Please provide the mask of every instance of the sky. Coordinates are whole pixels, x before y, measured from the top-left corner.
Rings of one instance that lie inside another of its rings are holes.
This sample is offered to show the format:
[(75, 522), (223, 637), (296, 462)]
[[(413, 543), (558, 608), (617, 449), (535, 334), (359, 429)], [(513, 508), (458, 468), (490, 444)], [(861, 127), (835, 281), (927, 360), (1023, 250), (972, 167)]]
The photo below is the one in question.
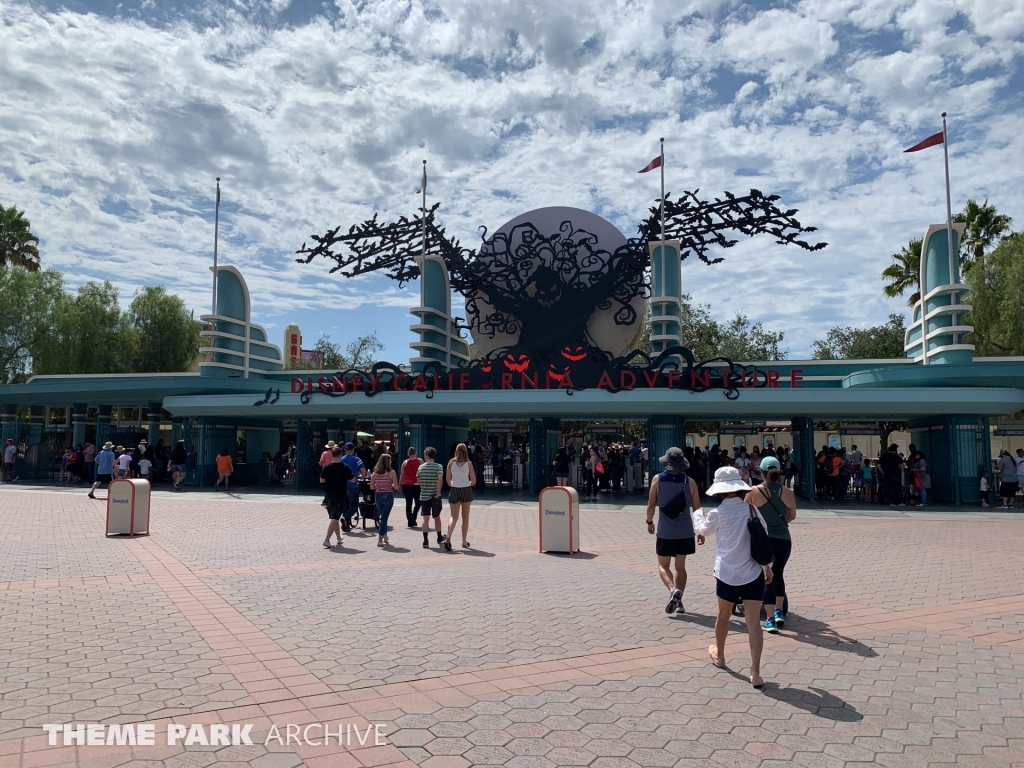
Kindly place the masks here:
[[(298, 322), (308, 348), (323, 333), (342, 343), (372, 331), (385, 343), (384, 360), (407, 361), (418, 288), (375, 275), (348, 280), (328, 273), (329, 263), (297, 264), (294, 253), (314, 233), (361, 222), (376, 213), (384, 220), (416, 215), (421, 161), (428, 160), (430, 203), (439, 202), (438, 220), (469, 246), (519, 213), (561, 204), (592, 210), (630, 236), (658, 194), (658, 173), (639, 175), (665, 137), (667, 191), (699, 190), (708, 197), (755, 188), (778, 195), (829, 247), (813, 254), (757, 237), (715, 254), (726, 261), (710, 267), (692, 258), (683, 264), (683, 290), (726, 321), (739, 311), (785, 334), (784, 349), (801, 359), (832, 325), (870, 327), (907, 308), (903, 300), (884, 300), (880, 273), (906, 241), (945, 219), (942, 148), (906, 155), (901, 150), (942, 129), (940, 112), (948, 111), (952, 206), (987, 198), (1023, 227), (1024, 0), (811, 0), (807, 2), (751, 3), (692, 0), (426, 1), (165, 0), (0, 0), (0, 203), (24, 209), (38, 237), (44, 265), (62, 270), (70, 287), (91, 279), (115, 282), (125, 303), (141, 285), (165, 285), (199, 314), (210, 311), (215, 177), (222, 177), (219, 259), (242, 270), (253, 296), (253, 316), (279, 345), (287, 323)], [(466, 317), (457, 296), (453, 315)]]

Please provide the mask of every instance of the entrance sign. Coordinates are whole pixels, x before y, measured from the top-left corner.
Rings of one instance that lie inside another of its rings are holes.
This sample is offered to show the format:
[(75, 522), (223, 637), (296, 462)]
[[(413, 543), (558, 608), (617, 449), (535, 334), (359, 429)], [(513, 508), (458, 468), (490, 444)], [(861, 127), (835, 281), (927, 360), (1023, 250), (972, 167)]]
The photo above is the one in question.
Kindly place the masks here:
[(539, 496), (539, 552), (566, 552), (573, 554), (580, 551), (579, 516), (578, 510), (579, 502), (578, 493), (575, 488), (567, 486), (555, 486), (542, 489)]
[(108, 489), (106, 527), (106, 536), (117, 535), (133, 535), (149, 534), (149, 528), (151, 485), (147, 479), (118, 479), (110, 482)]
[(565, 390), (567, 394), (588, 389), (599, 389), (614, 393), (639, 389), (673, 389), (698, 393), (718, 389), (730, 400), (737, 399), (742, 391), (749, 389), (800, 388), (802, 379), (797, 369), (784, 379), (778, 370), (741, 365), (725, 358), (697, 362), (689, 349), (673, 345), (653, 359), (638, 350), (616, 360), (601, 352), (578, 354), (566, 349), (553, 361), (509, 354), (474, 361), (466, 367), (447, 370), (438, 363), (428, 363), (419, 372), (410, 372), (390, 363), (377, 363), (369, 371), (352, 369), (330, 375), (291, 378), (291, 393), (301, 395), (301, 402), (307, 405), (315, 394), (337, 397), (352, 393), (374, 396), (383, 392), (423, 392), (429, 399), (436, 392), (448, 391), (533, 390)]

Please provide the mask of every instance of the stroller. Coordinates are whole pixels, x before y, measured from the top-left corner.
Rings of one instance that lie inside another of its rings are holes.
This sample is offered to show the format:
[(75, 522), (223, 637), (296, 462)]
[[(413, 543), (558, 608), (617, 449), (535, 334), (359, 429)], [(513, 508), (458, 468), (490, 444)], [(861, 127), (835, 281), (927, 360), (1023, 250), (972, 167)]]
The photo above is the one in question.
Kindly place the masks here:
[(379, 518), (377, 509), (375, 503), (375, 492), (369, 480), (363, 479), (358, 481), (359, 493), (359, 500), (357, 510), (357, 516), (353, 514), (352, 521), (353, 528), (361, 520), (363, 530), (366, 530), (368, 521), (372, 521), (373, 527), (379, 528)]

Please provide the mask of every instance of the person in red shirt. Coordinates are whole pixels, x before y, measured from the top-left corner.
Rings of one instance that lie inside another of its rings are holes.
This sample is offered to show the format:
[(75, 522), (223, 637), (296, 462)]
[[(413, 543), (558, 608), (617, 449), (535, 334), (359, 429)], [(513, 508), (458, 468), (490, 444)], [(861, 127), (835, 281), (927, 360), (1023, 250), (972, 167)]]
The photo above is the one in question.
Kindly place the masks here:
[(417, 456), (417, 450), (411, 446), (408, 450), (408, 457), (402, 464), (400, 474), (401, 487), (405, 499), (407, 522), (409, 528), (418, 528), (418, 517), (421, 507), (420, 488), (417, 477), (417, 471), (422, 462)]

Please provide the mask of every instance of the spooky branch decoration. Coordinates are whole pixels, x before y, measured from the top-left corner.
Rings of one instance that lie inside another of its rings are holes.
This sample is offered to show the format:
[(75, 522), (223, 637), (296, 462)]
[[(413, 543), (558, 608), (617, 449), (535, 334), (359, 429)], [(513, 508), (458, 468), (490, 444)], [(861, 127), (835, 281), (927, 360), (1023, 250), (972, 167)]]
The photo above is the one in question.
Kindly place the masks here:
[[(632, 299), (648, 296), (649, 245), (661, 237), (661, 211), (656, 205), (638, 228), (638, 235), (613, 251), (600, 249), (597, 236), (565, 220), (556, 234), (545, 235), (529, 222), (486, 238), (478, 250), (466, 249), (435, 223), (436, 204), (414, 219), (402, 217), (395, 223), (381, 224), (377, 216), (341, 234), (341, 226), (313, 238), (314, 247), (302, 246), (299, 261), (307, 264), (319, 255), (337, 263), (330, 269), (347, 277), (381, 271), (401, 285), (420, 276), (419, 260), (425, 256), (441, 258), (447, 268), (451, 287), (466, 297), (469, 327), (492, 338), (498, 334), (520, 335), (514, 347), (497, 351), (494, 356), (512, 352), (546, 363), (553, 361), (563, 348), (607, 357), (587, 334), (587, 321), (596, 310), (614, 308), (614, 322), (619, 325), (632, 325), (637, 319)], [(774, 205), (779, 197), (752, 190), (741, 198), (730, 193), (708, 202), (697, 197), (697, 192), (686, 192), (676, 200), (665, 197), (665, 238), (680, 241), (682, 259), (693, 253), (710, 265), (723, 260), (707, 255), (713, 247), (728, 248), (739, 242), (731, 236), (768, 234), (778, 242), (817, 252), (825, 243), (810, 244), (800, 236), (815, 231), (794, 219), (795, 209), (783, 210)]]

